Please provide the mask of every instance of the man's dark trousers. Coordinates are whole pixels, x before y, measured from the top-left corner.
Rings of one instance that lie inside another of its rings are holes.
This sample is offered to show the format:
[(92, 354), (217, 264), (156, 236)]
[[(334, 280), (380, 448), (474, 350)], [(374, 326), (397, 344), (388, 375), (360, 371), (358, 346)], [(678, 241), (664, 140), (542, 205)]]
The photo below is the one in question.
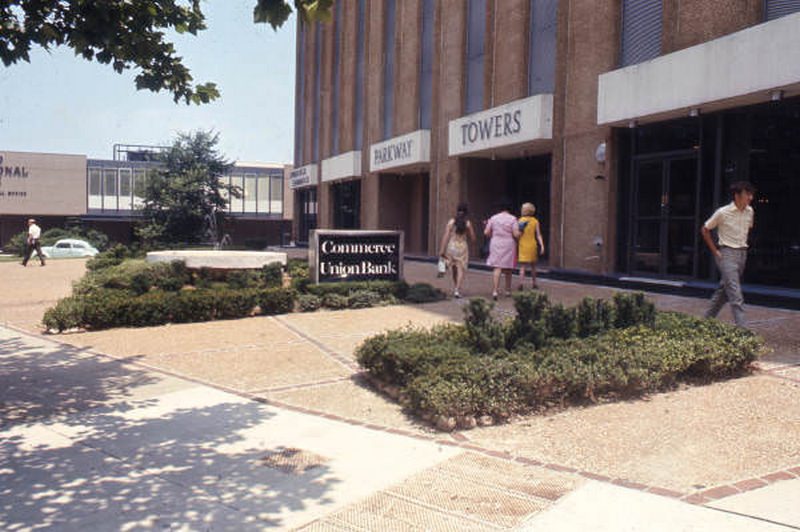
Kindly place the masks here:
[(42, 252), (40, 243), (38, 239), (26, 244), (25, 256), (21, 265), (26, 266), (30, 258), (35, 250), (41, 262), (41, 265), (45, 265), (44, 256)]

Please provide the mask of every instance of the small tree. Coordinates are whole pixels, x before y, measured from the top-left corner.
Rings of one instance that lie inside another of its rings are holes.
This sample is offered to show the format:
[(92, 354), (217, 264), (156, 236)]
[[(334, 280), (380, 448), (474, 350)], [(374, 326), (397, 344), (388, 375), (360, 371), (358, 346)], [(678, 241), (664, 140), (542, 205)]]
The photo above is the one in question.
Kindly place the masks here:
[(137, 228), (137, 234), (147, 244), (199, 243), (206, 239), (205, 231), (212, 222), (220, 230), (224, 224), (224, 213), (227, 203), (224, 192), (239, 197), (239, 188), (232, 189), (221, 183), (220, 178), (226, 174), (232, 166), (217, 150), (218, 134), (208, 131), (198, 131), (190, 134), (179, 134), (173, 145), (163, 156), (164, 167), (152, 171), (147, 181), (143, 211), (143, 221)]

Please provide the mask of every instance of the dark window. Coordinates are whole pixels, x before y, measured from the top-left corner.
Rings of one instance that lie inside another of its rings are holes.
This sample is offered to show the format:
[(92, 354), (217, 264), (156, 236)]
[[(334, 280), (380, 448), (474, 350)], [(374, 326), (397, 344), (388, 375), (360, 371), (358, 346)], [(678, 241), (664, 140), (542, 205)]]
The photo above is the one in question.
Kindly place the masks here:
[(383, 138), (386, 139), (393, 136), (394, 81), (395, 41), (396, 0), (385, 0), (384, 27), (384, 34), (385, 40), (384, 47), (383, 112)]
[(662, 17), (662, 0), (623, 0), (622, 9), (622, 23), (621, 66), (632, 65), (658, 57), (661, 53), (661, 43), (663, 22)]
[(419, 102), (420, 122), (420, 129), (430, 129), (432, 121), (432, 100), (433, 78), (434, 25), (435, 7), (435, 0), (423, 0), (422, 15), (422, 29), (421, 42)]
[(297, 71), (297, 87), (295, 107), (295, 140), (294, 163), (295, 167), (302, 166), (304, 162), (303, 157), (303, 143), (305, 127), (305, 44), (305, 26), (302, 22), (298, 22)]
[(313, 136), (313, 161), (319, 161), (320, 151), (320, 133), (321, 115), (321, 83), (322, 71), (321, 67), (322, 37), (322, 24), (317, 22), (315, 32), (315, 69), (314, 73), (315, 77), (314, 97)]
[(360, 226), (360, 180), (354, 180), (346, 182), (332, 185), (331, 190), (333, 197), (334, 229), (358, 229)]
[(486, 10), (486, 0), (468, 0), (466, 71), (466, 87), (465, 110), (466, 114), (472, 113), (482, 110), (484, 105), (484, 69)]
[(340, 53), (342, 26), (342, 8), (343, 2), (336, 2), (334, 6), (334, 23), (335, 25), (333, 59), (333, 104), (331, 110), (332, 144), (332, 152), (334, 155), (339, 153), (339, 105), (340, 83), (340, 70), (341, 66)]
[(529, 76), (529, 95), (547, 93), (552, 93), (554, 88), (556, 46), (557, 9), (558, 0), (531, 0), (530, 5), (531, 18), (530, 23)]
[(366, 10), (366, 0), (358, 0), (358, 26), (356, 48), (356, 83), (355, 106), (355, 136), (354, 149), (361, 150), (363, 142), (364, 116), (364, 77), (365, 55)]
[(765, 19), (769, 21), (794, 13), (800, 12), (800, 0), (765, 0)]

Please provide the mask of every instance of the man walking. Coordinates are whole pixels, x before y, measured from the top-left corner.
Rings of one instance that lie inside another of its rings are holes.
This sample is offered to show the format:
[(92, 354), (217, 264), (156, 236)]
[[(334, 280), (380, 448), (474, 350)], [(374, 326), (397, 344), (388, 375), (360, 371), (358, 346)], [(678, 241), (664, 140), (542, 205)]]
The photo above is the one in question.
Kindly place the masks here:
[(41, 262), (41, 266), (45, 266), (44, 256), (41, 249), (40, 241), (41, 229), (36, 223), (35, 219), (28, 219), (28, 235), (26, 241), (26, 245), (24, 257), (22, 263), (25, 267), (34, 250), (35, 250)]
[[(704, 224), (701, 231), (705, 243), (714, 256), (721, 275), (720, 285), (712, 297), (710, 306), (705, 315), (708, 319), (717, 315), (726, 302), (730, 303), (736, 325), (741, 327), (745, 326), (741, 278), (744, 272), (747, 255), (747, 239), (754, 222), (754, 212), (751, 204), (755, 191), (753, 185), (748, 182), (741, 181), (732, 184), (730, 189), (734, 199), (731, 203), (718, 209)], [(719, 246), (715, 245), (711, 235), (712, 229), (717, 229)]]

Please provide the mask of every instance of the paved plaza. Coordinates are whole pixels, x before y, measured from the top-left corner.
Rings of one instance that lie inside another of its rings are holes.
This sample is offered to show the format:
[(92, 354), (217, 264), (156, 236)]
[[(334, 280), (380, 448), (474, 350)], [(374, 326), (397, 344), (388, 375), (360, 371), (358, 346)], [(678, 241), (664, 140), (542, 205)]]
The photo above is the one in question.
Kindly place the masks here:
[[(71, 282), (83, 275), (83, 260), (61, 260), (42, 268), (0, 262), (0, 529), (139, 530), (157, 528), (185, 530), (800, 530), (800, 316), (800, 312), (756, 307), (746, 309), (754, 329), (766, 338), (769, 350), (752, 376), (701, 386), (688, 386), (636, 400), (604, 403), (515, 419), (506, 424), (444, 434), (407, 416), (398, 405), (369, 387), (359, 373), (353, 352), (365, 337), (394, 327), (429, 325), (461, 319), (463, 300), (399, 306), (44, 336), (38, 323), (45, 309), (70, 291)], [(585, 296), (608, 297), (613, 289), (541, 279), (540, 286), (553, 300), (572, 303)], [(705, 300), (652, 294), (657, 307), (700, 314)], [(433, 264), (406, 262), (408, 281), (426, 281), (447, 289), (447, 279), (436, 279)], [(473, 270), (466, 281), (465, 297), (490, 293), (490, 275)], [(498, 311), (511, 312), (510, 299), (500, 299)]]

